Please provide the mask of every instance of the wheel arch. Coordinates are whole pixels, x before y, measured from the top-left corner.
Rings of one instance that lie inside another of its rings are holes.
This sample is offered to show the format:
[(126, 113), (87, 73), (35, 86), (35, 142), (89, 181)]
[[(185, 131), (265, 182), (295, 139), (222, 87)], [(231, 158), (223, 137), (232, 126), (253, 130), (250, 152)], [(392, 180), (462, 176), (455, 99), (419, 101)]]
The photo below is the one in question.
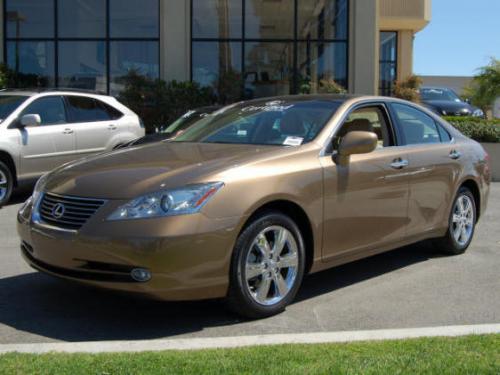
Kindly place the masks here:
[(13, 176), (14, 180), (14, 187), (18, 187), (17, 173), (17, 169), (14, 160), (11, 155), (7, 152), (3, 150), (0, 150), (0, 161), (4, 162), (10, 170)]
[(241, 228), (240, 233), (258, 217), (269, 211), (276, 211), (284, 214), (291, 218), (296, 223), (300, 230), (304, 240), (306, 258), (305, 273), (308, 274), (312, 267), (314, 259), (314, 254), (315, 246), (314, 235), (310, 218), (302, 207), (298, 204), (290, 200), (284, 199), (277, 199), (265, 203), (254, 209)]
[(474, 198), (476, 207), (476, 217), (478, 221), (481, 216), (482, 212), (481, 211), (481, 205), (482, 203), (481, 198), (481, 194), (478, 183), (473, 179), (471, 178), (467, 178), (469, 179), (465, 179), (461, 184), (459, 188), (464, 187), (468, 188), (471, 192)]

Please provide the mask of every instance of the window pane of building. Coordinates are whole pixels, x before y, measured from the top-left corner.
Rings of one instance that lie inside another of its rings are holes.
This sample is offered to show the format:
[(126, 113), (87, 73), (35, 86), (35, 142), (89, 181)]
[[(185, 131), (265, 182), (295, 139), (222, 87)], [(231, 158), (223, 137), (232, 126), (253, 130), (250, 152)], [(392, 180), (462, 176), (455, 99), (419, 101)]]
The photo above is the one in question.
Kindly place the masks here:
[(12, 38), (50, 38), (54, 37), (54, 0), (6, 0), (6, 6), (7, 37)]
[(294, 37), (294, 0), (269, 1), (267, 0), (246, 0), (245, 17), (245, 25), (246, 38), (251, 39), (290, 39)]
[(46, 41), (37, 41), (29, 42), (21, 41), (17, 42), (11, 41), (7, 43), (7, 66), (19, 74), (17, 78), (18, 87), (47, 87), (54, 86), (55, 82), (55, 56), (54, 43)]
[(242, 0), (193, 0), (193, 14), (192, 18), (193, 38), (217, 38), (221, 39), (234, 38), (241, 38), (242, 32)]
[(245, 45), (245, 97), (250, 98), (280, 95), (284, 95), (292, 93), (293, 85), (293, 43), (248, 42)]
[(158, 38), (159, 34), (159, 0), (110, 0), (110, 29), (111, 37), (118, 38)]
[(348, 19), (347, 14), (348, 0), (326, 0), (320, 1), (298, 0), (298, 39), (347, 39), (347, 29)]
[(396, 63), (380, 63), (380, 95), (389, 96), (392, 94), (393, 87), (396, 79)]
[(59, 37), (78, 38), (97, 38), (106, 36), (106, 0), (64, 0), (58, 2), (58, 11), (59, 33)]
[(331, 86), (334, 82), (343, 88), (347, 88), (347, 45), (343, 42), (300, 42), (298, 45), (298, 50), (299, 88), (304, 92), (317, 93), (320, 87), (322, 79)]
[(394, 83), (397, 78), (397, 32), (380, 32), (380, 80), (379, 89), (380, 95), (391, 95), (392, 93)]
[(200, 83), (203, 86), (208, 86), (214, 88), (215, 92), (219, 94), (221, 103), (233, 100), (237, 100), (241, 98), (242, 81), (241, 68), (241, 43), (215, 42), (194, 42), (192, 58), (193, 81)]
[(158, 42), (134, 41), (117, 41), (110, 43), (110, 60), (111, 82), (111, 92), (116, 93), (122, 90), (124, 86), (123, 78), (129, 73), (132, 72), (154, 79), (159, 78), (159, 47)]
[(107, 88), (106, 79), (106, 45), (104, 41), (95, 42), (93, 41), (83, 41), (79, 42), (59, 42), (59, 86), (66, 87), (96, 90), (106, 92)]

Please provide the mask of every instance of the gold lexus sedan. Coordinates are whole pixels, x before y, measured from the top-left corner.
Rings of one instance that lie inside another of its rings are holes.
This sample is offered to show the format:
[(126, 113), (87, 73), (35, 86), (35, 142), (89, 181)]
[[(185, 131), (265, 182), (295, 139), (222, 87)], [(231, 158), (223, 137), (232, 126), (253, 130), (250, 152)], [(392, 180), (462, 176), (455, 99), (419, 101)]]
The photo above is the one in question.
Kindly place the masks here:
[(40, 178), (32, 196), (18, 213), (18, 229), (22, 242), (22, 255), (31, 266), (48, 274), (100, 287), (143, 294), (165, 300), (193, 300), (225, 297), (230, 307), (241, 315), (252, 318), (266, 317), (281, 312), (294, 298), (305, 275), (423, 240), (432, 239), (439, 250), (449, 254), (462, 254), (471, 242), (477, 220), (485, 210), (489, 192), (490, 176), (488, 156), (479, 144), (465, 137), (442, 119), (420, 106), (396, 99), (373, 97), (292, 96), (244, 102), (224, 108), (201, 120), (173, 141), (129, 148), (67, 164)]

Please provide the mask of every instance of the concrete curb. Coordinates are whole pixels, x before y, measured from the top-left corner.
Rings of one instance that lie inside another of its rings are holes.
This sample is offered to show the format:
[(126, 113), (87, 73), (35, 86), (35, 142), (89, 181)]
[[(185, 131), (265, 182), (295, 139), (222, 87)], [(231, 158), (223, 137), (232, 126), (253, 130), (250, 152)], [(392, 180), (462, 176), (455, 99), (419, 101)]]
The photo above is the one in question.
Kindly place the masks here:
[(305, 333), (299, 334), (287, 334), (206, 338), (170, 339), (166, 339), (139, 341), (113, 341), (93, 342), (22, 344), (10, 344), (0, 345), (0, 354), (11, 353), (13, 352), (39, 354), (54, 352), (67, 353), (101, 353), (124, 352), (162, 351), (173, 350), (194, 350), (224, 348), (233, 348), (253, 346), (289, 344), (306, 344), (339, 343), (366, 341), (395, 340), (428, 337), (453, 337), (469, 335), (490, 334), (500, 334), (500, 324), (449, 326), (439, 327), (361, 331)]

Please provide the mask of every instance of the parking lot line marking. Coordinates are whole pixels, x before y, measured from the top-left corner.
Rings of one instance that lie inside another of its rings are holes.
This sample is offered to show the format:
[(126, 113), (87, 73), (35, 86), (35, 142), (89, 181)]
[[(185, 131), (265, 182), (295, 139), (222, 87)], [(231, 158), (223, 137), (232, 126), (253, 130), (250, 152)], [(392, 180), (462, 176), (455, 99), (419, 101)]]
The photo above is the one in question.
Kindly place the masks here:
[(16, 352), (21, 353), (41, 354), (53, 352), (68, 353), (101, 353), (124, 352), (160, 351), (175, 350), (193, 350), (271, 345), (294, 344), (311, 344), (340, 343), (364, 341), (396, 340), (429, 337), (454, 337), (470, 335), (493, 334), (500, 333), (500, 324), (487, 324), (483, 325), (468, 325), (402, 329), (372, 330), (361, 331), (327, 332), (244, 336), (205, 338), (169, 339), (161, 339), (137, 341), (70, 342), (42, 343), (30, 344), (0, 344), (0, 354)]

